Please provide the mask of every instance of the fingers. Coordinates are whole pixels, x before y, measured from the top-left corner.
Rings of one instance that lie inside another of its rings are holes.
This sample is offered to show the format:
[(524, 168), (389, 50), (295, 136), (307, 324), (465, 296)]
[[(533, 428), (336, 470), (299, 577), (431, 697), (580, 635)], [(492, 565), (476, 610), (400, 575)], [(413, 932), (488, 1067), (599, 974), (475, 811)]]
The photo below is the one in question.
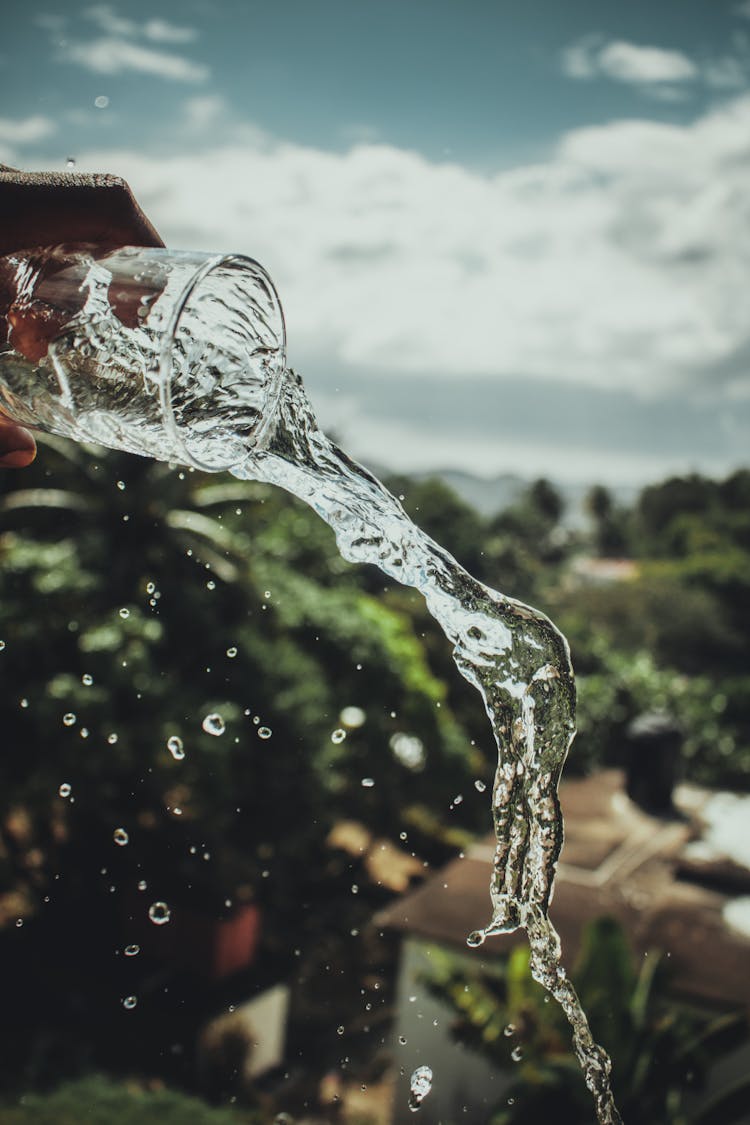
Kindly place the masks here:
[(37, 173), (26, 173), (0, 168), (0, 256), (18, 250), (61, 243), (90, 243), (105, 245), (163, 246), (163, 242), (136, 202), (128, 186), (119, 177), (104, 175)]
[(36, 445), (33, 435), (27, 430), (1, 415), (0, 416), (0, 468), (20, 468), (25, 467), (33, 461), (36, 455)]

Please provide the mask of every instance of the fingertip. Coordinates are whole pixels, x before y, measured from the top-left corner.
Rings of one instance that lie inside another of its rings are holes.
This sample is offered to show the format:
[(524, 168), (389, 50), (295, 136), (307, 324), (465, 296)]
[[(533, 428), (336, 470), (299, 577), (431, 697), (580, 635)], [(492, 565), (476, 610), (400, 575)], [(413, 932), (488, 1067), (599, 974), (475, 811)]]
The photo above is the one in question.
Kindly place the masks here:
[(24, 428), (19, 426), (9, 426), (0, 421), (0, 467), (9, 468), (24, 468), (33, 462), (36, 456), (37, 449), (35, 440), (32, 434)]

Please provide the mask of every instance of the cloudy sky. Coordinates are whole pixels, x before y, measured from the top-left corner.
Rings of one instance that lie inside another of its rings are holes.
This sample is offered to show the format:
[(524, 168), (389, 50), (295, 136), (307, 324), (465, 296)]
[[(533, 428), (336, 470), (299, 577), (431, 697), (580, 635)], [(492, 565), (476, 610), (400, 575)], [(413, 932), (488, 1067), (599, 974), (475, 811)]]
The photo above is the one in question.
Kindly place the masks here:
[(750, 457), (750, 0), (288, 0), (171, 0), (109, 4), (6, 0), (0, 56), (0, 161), (21, 167), (110, 171), (124, 175), (169, 245), (250, 253), (264, 263), (277, 283), (287, 315), (290, 362), (302, 372), (323, 420), (357, 457), (400, 469), (459, 467), (485, 476), (507, 470), (565, 480), (636, 484), (692, 468), (721, 475)]

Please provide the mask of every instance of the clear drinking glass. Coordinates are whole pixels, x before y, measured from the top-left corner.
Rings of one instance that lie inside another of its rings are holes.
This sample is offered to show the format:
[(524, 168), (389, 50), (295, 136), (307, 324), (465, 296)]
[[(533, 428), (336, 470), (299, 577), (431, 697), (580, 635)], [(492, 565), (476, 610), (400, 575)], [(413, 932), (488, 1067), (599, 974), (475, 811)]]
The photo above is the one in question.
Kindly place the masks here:
[(0, 408), (24, 426), (211, 471), (236, 468), (252, 453), (263, 448), (273, 424), (285, 369), (285, 326), (280, 302), (270, 277), (256, 261), (241, 255), (215, 255), (136, 247), (109, 249), (91, 246), (62, 246), (13, 254), (0, 260), (0, 323), (7, 321), (0, 343)]

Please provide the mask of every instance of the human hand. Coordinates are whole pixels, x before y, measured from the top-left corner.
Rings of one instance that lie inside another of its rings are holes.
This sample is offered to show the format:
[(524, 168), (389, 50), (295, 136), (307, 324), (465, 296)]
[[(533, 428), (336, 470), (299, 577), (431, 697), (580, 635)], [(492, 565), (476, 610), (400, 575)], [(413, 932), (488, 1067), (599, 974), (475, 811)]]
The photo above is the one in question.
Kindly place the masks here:
[[(6, 341), (35, 363), (43, 357), (59, 326), (52, 314), (44, 318), (26, 315), (32, 310), (14, 307), (15, 289), (8, 284), (8, 276), (14, 276), (13, 268), (3, 269), (2, 258), (20, 251), (66, 243), (74, 247), (78, 244), (108, 248), (126, 245), (162, 246), (163, 242), (139, 207), (126, 183), (117, 177), (108, 175), (25, 173), (0, 165), (0, 347)], [(0, 408), (0, 467), (23, 467), (32, 462), (36, 454), (36, 444), (31, 433), (3, 414)]]
[(33, 461), (36, 455), (36, 444), (33, 436), (30, 431), (20, 426), (0, 412), (0, 467), (7, 468), (18, 468), (25, 467)]

